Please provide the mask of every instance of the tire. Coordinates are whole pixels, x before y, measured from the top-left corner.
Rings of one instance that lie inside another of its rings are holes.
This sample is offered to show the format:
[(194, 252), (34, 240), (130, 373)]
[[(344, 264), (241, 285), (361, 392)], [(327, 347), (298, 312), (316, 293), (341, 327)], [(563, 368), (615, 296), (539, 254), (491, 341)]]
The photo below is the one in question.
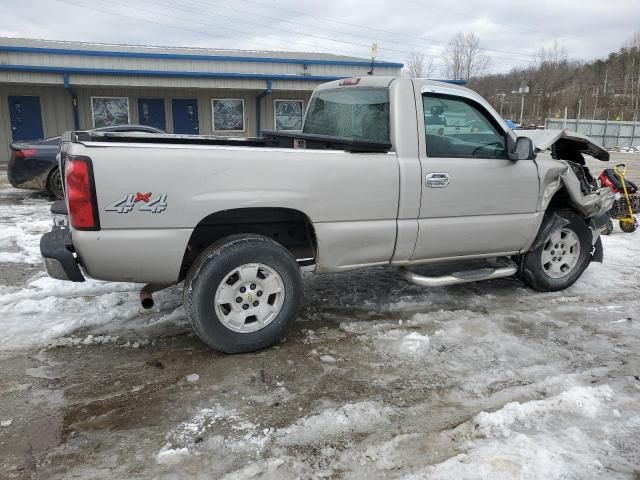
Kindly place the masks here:
[(619, 222), (619, 226), (621, 230), (625, 233), (631, 233), (635, 232), (637, 228), (637, 224), (636, 222), (632, 222), (628, 220), (620, 220)]
[(59, 168), (55, 167), (51, 172), (47, 180), (46, 190), (46, 194), (57, 199), (64, 199), (64, 192), (62, 179)]
[[(523, 255), (519, 273), (519, 277), (529, 286), (539, 291), (548, 292), (563, 290), (574, 284), (580, 277), (591, 261), (592, 241), (592, 234), (584, 219), (572, 210), (560, 210), (558, 215), (570, 222), (561, 228), (550, 232), (539, 247)], [(574, 249), (577, 244), (578, 250)]]
[(187, 316), (194, 330), (201, 340), (216, 350), (227, 353), (241, 353), (254, 351), (271, 346), (283, 338), (297, 317), (302, 306), (304, 289), (300, 271), (295, 258), (281, 245), (266, 237), (250, 234), (241, 234), (227, 237), (213, 244), (201, 253), (190, 268), (184, 284), (184, 303)]

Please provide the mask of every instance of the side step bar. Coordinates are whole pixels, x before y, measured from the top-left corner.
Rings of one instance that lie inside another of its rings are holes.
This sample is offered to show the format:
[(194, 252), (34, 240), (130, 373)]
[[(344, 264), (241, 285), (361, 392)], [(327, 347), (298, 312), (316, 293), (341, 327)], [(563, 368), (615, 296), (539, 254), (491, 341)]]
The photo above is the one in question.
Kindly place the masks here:
[(439, 287), (500, 278), (512, 276), (516, 274), (518, 269), (517, 265), (510, 260), (502, 266), (496, 266), (495, 268), (487, 267), (457, 272), (441, 276), (426, 276), (420, 275), (411, 271), (405, 267), (399, 267), (399, 273), (408, 281), (416, 285), (426, 287)]

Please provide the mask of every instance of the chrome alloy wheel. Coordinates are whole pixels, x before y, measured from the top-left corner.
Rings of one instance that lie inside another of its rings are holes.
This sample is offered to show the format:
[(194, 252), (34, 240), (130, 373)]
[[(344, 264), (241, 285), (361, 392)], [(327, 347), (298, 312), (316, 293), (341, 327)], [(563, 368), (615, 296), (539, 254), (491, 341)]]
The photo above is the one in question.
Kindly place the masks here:
[(237, 267), (227, 274), (220, 283), (215, 294), (215, 308), (217, 316), (225, 327), (235, 332), (242, 333), (250, 333), (260, 330), (268, 325), (276, 318), (282, 307), (285, 294), (284, 283), (281, 277), (273, 268), (261, 263), (252, 263)]
[(552, 233), (545, 244), (541, 254), (541, 261), (544, 272), (551, 278), (557, 279), (562, 278), (571, 273), (576, 266), (580, 256), (580, 240), (574, 231), (566, 228), (562, 228)]

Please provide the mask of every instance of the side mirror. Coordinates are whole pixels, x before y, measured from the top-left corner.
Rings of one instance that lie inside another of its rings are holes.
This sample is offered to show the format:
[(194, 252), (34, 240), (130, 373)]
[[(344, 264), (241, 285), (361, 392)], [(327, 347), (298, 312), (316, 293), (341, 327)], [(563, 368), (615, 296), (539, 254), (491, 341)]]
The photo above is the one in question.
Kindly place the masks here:
[(527, 137), (518, 137), (515, 143), (514, 147), (509, 153), (509, 157), (512, 161), (525, 160), (530, 160), (535, 159), (534, 148), (533, 143), (531, 139)]

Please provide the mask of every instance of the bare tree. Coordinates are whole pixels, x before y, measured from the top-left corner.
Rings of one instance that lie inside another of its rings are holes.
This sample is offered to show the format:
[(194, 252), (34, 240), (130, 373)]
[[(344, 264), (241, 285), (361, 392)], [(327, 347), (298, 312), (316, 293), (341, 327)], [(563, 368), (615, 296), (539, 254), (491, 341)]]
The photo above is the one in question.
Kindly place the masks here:
[(536, 72), (529, 80), (534, 90), (541, 96), (542, 102), (542, 112), (548, 112), (553, 102), (553, 97), (558, 95), (558, 90), (562, 79), (565, 75), (565, 71), (568, 67), (568, 56), (565, 47), (555, 41), (553, 45), (547, 48), (541, 48), (536, 56), (538, 67)]
[(414, 51), (410, 53), (406, 60), (405, 66), (403, 71), (403, 75), (414, 78), (427, 78), (433, 76), (435, 68), (434, 59), (432, 56), (425, 56), (423, 53)]
[(445, 63), (445, 73), (449, 78), (456, 79), (463, 79), (468, 81), (471, 77), (481, 75), (487, 70), (490, 60), (488, 56), (484, 54), (480, 44), (480, 40), (478, 36), (473, 33), (467, 33), (459, 32), (451, 37), (443, 53), (443, 59)]

